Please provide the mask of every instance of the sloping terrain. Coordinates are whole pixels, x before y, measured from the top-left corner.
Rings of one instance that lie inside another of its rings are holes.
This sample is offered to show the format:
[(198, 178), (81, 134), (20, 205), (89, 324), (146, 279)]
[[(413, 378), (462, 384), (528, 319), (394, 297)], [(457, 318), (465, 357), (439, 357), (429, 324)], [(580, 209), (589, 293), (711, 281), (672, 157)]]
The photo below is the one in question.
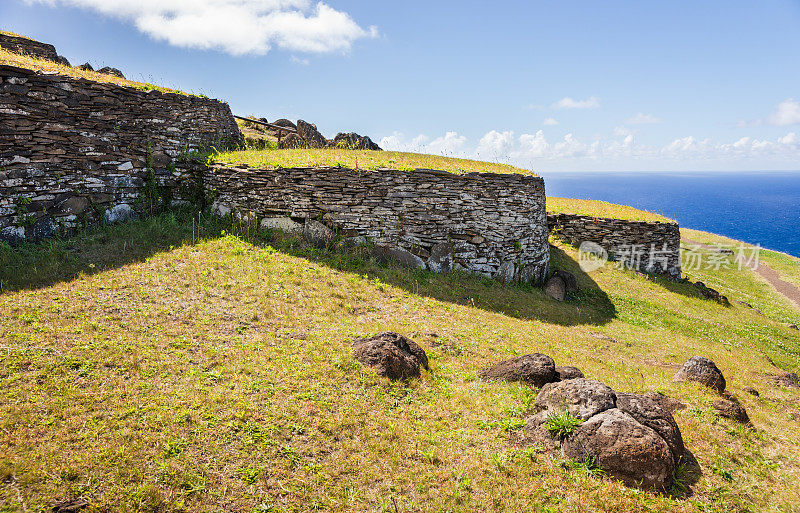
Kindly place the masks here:
[[(86, 498), (86, 511), (764, 511), (799, 511), (800, 497), (800, 389), (777, 387), (769, 377), (800, 368), (800, 335), (784, 323), (800, 321), (800, 312), (750, 270), (701, 268), (687, 272), (731, 298), (731, 308), (701, 298), (692, 285), (656, 280), (609, 266), (586, 275), (577, 267), (575, 250), (554, 241), (553, 265), (576, 273), (581, 290), (559, 304), (531, 286), (512, 286), (457, 273), (442, 275), (383, 266), (356, 253), (338, 253), (305, 247), (299, 241), (187, 213), (172, 213), (102, 229), (67, 240), (0, 250), (0, 506), (5, 511), (39, 511), (62, 499)], [(537, 392), (521, 385), (479, 381), (477, 372), (502, 358), (539, 351), (621, 391), (660, 391), (688, 405), (674, 414), (689, 448), (700, 464), (699, 475), (683, 476), (671, 495), (637, 490), (514, 442)], [(409, 383), (391, 383), (356, 363), (347, 341), (390, 329), (419, 341), (431, 360), (431, 369)], [(671, 383), (676, 368), (693, 354), (714, 359), (753, 421), (752, 429), (717, 416), (709, 404), (720, 396), (696, 385)], [(777, 268), (788, 279), (800, 280), (800, 262), (786, 257)], [(741, 392), (744, 385), (760, 390), (760, 398)], [(704, 233), (704, 244), (722, 240)], [(764, 314), (734, 301), (745, 300)]]

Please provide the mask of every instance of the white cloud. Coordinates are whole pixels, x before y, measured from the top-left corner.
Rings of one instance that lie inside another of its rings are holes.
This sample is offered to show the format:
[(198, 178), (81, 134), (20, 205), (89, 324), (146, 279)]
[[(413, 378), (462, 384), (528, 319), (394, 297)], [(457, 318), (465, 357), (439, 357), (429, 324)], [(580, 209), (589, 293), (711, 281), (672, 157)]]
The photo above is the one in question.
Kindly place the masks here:
[(651, 124), (657, 124), (661, 122), (661, 119), (652, 115), (639, 112), (634, 116), (626, 120), (626, 124), (632, 125)]
[(292, 61), (291, 62), (304, 66), (308, 66), (310, 63), (309, 59), (305, 58), (299, 58), (296, 56), (292, 55), (290, 59)]
[(800, 124), (800, 103), (790, 98), (780, 103), (777, 107), (776, 111), (771, 114), (767, 119), (767, 123), (778, 126), (784, 126), (796, 124)]
[(591, 109), (598, 108), (600, 105), (599, 101), (596, 97), (592, 96), (585, 100), (576, 100), (569, 97), (565, 97), (553, 104), (551, 108), (558, 109)]
[(449, 131), (451, 132), (446, 132), (445, 136), (439, 137), (427, 144), (427, 146), (431, 153), (447, 156), (464, 156), (464, 148), (467, 138), (463, 136), (458, 135), (457, 132)]
[(543, 126), (555, 126), (559, 124), (557, 120), (552, 117), (547, 117), (549, 118), (544, 119), (542, 123)]
[(514, 143), (514, 132), (510, 131), (498, 132), (493, 130), (482, 136), (474, 153), (481, 158), (491, 160), (495, 160), (500, 157), (506, 157), (512, 151)]
[(163, 40), (174, 46), (223, 51), (234, 55), (267, 53), (273, 46), (292, 51), (317, 53), (347, 51), (357, 39), (378, 36), (376, 27), (362, 28), (345, 12), (335, 10), (323, 2), (312, 4), (311, 0), (24, 0), (28, 3), (41, 3), (52, 6), (62, 5), (90, 9), (105, 15), (132, 23), (142, 32), (158, 40)]

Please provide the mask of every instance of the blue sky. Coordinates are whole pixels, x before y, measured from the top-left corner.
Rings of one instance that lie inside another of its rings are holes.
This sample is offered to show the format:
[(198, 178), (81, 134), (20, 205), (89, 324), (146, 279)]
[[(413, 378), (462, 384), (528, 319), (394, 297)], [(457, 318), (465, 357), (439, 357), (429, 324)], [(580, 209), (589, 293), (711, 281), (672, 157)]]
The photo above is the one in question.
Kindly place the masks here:
[(4, 0), (0, 2), (1, 27), (49, 42), (75, 64), (113, 65), (133, 78), (194, 91), (225, 100), (237, 114), (312, 120), (328, 138), (343, 130), (367, 134), (387, 148), (431, 152), (513, 163), (539, 171), (648, 171), (800, 169), (800, 1), (556, 1), (498, 2), (478, 1), (396, 2), (330, 0), (323, 4), (306, 0)]

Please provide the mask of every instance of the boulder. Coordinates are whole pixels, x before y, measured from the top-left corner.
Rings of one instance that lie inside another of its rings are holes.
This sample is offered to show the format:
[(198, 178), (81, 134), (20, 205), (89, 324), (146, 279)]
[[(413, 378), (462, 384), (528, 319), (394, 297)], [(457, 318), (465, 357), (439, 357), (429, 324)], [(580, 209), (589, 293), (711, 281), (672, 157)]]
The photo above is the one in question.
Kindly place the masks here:
[(441, 273), (447, 272), (452, 269), (453, 261), (453, 244), (448, 242), (443, 242), (433, 246), (431, 250), (430, 255), (427, 261), (427, 265), (428, 269), (434, 272)]
[(213, 202), (210, 208), (212, 214), (218, 217), (224, 218), (230, 216), (232, 212), (231, 206), (218, 199)]
[(330, 143), (331, 146), (345, 149), (364, 150), (374, 150), (379, 151), (382, 149), (368, 137), (351, 132), (352, 133), (338, 133)]
[(720, 416), (731, 419), (738, 422), (746, 424), (750, 422), (749, 417), (744, 407), (736, 401), (724, 399), (718, 400), (712, 403), (712, 406)]
[(577, 282), (577, 279), (573, 273), (563, 270), (556, 270), (553, 275), (562, 279), (565, 285), (565, 290), (567, 293), (574, 292), (579, 290)]
[(332, 230), (321, 222), (314, 219), (306, 219), (303, 229), (303, 236), (308, 242), (316, 246), (323, 248), (327, 247), (330, 243), (334, 235)]
[(688, 408), (686, 404), (677, 399), (670, 397), (658, 392), (647, 392), (642, 395), (651, 399), (660, 405), (660, 406), (671, 414), (677, 411)]
[(58, 54), (57, 61), (58, 63), (64, 66), (72, 67), (71, 66), (71, 64), (67, 58), (63, 56), (59, 55)]
[(540, 387), (558, 380), (554, 361), (547, 355), (536, 353), (517, 357), (499, 362), (491, 367), (480, 372), (479, 376), (485, 380), (503, 380), (511, 382), (521, 382), (531, 386)]
[(116, 223), (126, 221), (136, 217), (136, 213), (130, 205), (124, 203), (115, 206), (105, 211), (104, 218), (107, 223)]
[(698, 356), (694, 356), (687, 360), (684, 364), (673, 377), (673, 382), (693, 381), (698, 382), (721, 393), (725, 390), (726, 385), (726, 381), (722, 373), (710, 359)]
[(85, 71), (94, 71), (93, 67), (92, 67), (88, 62), (81, 65), (77, 66), (78, 69)]
[(611, 408), (592, 417), (576, 428), (572, 435), (568, 436), (562, 444), (563, 453), (570, 458), (577, 459), (589, 456), (610, 476), (618, 479), (630, 486), (640, 486), (644, 488), (665, 489), (671, 484), (675, 461), (667, 443), (655, 430), (639, 422), (631, 415), (617, 408)]
[(277, 230), (293, 234), (301, 234), (304, 229), (304, 225), (295, 221), (288, 217), (276, 217), (272, 218), (265, 218), (260, 221), (260, 229), (266, 229)]
[(685, 452), (684, 442), (678, 426), (671, 413), (666, 409), (655, 399), (647, 395), (626, 393), (616, 393), (616, 404), (617, 408), (629, 414), (640, 423), (654, 430), (667, 444), (673, 457), (674, 461), (678, 461)]
[(559, 366), (555, 368), (556, 372), (560, 381), (585, 377), (581, 370), (575, 367), (569, 366)]
[(582, 378), (571, 379), (571, 380), (549, 383), (543, 386), (536, 398), (535, 405), (538, 409), (544, 409), (556, 411), (566, 411), (575, 416), (585, 420), (603, 411), (615, 407), (616, 401), (616, 394), (611, 388), (602, 383)]
[(105, 74), (115, 76), (119, 78), (125, 79), (125, 77), (121, 71), (115, 68), (106, 66), (96, 71), (103, 74)]
[(378, 260), (384, 263), (396, 263), (404, 267), (422, 270), (426, 268), (426, 264), (424, 260), (410, 252), (401, 248), (385, 245), (378, 245), (373, 248), (372, 255)]
[(297, 135), (304, 140), (306, 144), (312, 148), (322, 148), (326, 146), (327, 142), (323, 136), (318, 131), (316, 125), (306, 122), (303, 120), (297, 120)]
[(384, 332), (372, 337), (357, 339), (352, 342), (355, 352), (355, 359), (363, 365), (373, 368), (378, 374), (393, 380), (407, 379), (420, 376), (420, 367), (428, 369), (428, 359), (424, 350), (412, 340), (393, 332)]
[(495, 278), (504, 283), (509, 284), (514, 281), (516, 269), (515, 264), (511, 261), (506, 261), (501, 264), (497, 271)]
[(26, 240), (26, 235), (24, 227), (11, 226), (7, 226), (0, 229), (0, 241), (7, 242), (8, 244), (15, 245), (22, 243)]
[(544, 291), (547, 296), (557, 301), (562, 302), (566, 299), (566, 286), (564, 280), (556, 275), (548, 279), (544, 286)]
[[(617, 393), (602, 383), (579, 378), (545, 385), (536, 398), (535, 405), (542, 410), (526, 420), (525, 439), (536, 443), (555, 456), (564, 456), (578, 460), (590, 458), (607, 474), (632, 486), (665, 490), (670, 486), (677, 463), (684, 457), (685, 447), (681, 433), (670, 412), (658, 402), (658, 395)], [(548, 430), (548, 418), (555, 412), (566, 411), (583, 420), (568, 433)]]

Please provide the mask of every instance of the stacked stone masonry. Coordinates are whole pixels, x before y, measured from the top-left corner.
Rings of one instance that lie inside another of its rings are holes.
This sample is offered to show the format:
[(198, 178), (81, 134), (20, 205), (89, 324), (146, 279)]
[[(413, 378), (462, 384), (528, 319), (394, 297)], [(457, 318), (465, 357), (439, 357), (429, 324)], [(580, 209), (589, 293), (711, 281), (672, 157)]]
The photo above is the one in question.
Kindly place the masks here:
[(637, 270), (660, 274), (677, 279), (681, 277), (680, 246), (680, 235), (678, 223), (643, 222), (567, 214), (550, 214), (548, 218), (548, 226), (555, 236), (577, 247), (586, 242), (597, 244), (606, 251), (609, 258)]
[(386, 248), (385, 252), (418, 267), (439, 271), (462, 269), (507, 281), (524, 281), (541, 282), (547, 273), (549, 258), (548, 235), (546, 221), (544, 182), (540, 177), (511, 174), (473, 173), (459, 175), (440, 171), (356, 170), (341, 168), (308, 168), (252, 169), (219, 165), (209, 169), (203, 180), (208, 195), (216, 196), (214, 207), (217, 212), (230, 212), (243, 217), (260, 217), (270, 226), (286, 226), (318, 219), (338, 233), (344, 242), (361, 243)]
[(81, 225), (133, 215), (144, 207), (140, 197), (149, 177), (176, 201), (190, 194), (195, 181), (189, 169), (181, 164), (181, 157), (192, 151), (240, 140), (241, 135), (227, 104), (201, 97), (138, 89), (8, 66), (0, 66), (0, 239), (11, 243), (42, 238), (61, 231), (69, 231)]
[(0, 33), (0, 47), (8, 51), (19, 54), (26, 55), (56, 62), (60, 59), (54, 46), (52, 45), (21, 37)]

